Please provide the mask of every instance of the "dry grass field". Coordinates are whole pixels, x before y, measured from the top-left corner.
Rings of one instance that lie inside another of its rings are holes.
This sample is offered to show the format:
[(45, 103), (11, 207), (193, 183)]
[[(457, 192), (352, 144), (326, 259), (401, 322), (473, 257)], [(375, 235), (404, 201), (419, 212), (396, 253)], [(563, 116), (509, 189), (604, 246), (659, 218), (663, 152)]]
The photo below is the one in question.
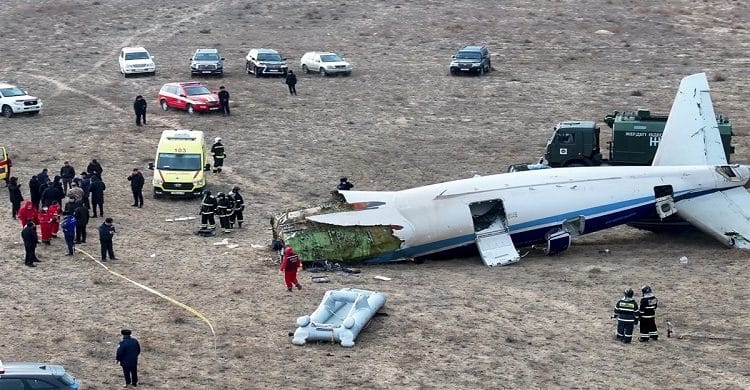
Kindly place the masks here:
[[(121, 327), (130, 327), (143, 346), (139, 373), (145, 389), (376, 388), (750, 388), (749, 252), (727, 249), (701, 234), (659, 235), (622, 227), (576, 239), (571, 250), (553, 258), (534, 252), (514, 266), (487, 269), (477, 256), (365, 267), (360, 275), (331, 275), (331, 284), (312, 284), (303, 272), (304, 290), (287, 294), (273, 259), (268, 219), (274, 212), (314, 205), (327, 198), (339, 175), (347, 175), (360, 190), (392, 190), (504, 171), (509, 163), (536, 161), (555, 122), (568, 119), (600, 120), (610, 111), (644, 107), (667, 113), (682, 76), (707, 71), (717, 112), (727, 114), (734, 122), (735, 161), (750, 161), (748, 88), (749, 5), (740, 0), (647, 2), (530, 0), (451, 2), (428, 0), (213, 1), (208, 3), (94, 0), (38, 1), (4, 0), (0, 8), (0, 81), (19, 84), (46, 102), (41, 115), (0, 118), (0, 144), (9, 148), (26, 197), (28, 178), (45, 167), (55, 172), (68, 159), (80, 172), (92, 157), (102, 162), (107, 185), (105, 215), (115, 218), (117, 261), (108, 263), (111, 269), (205, 313), (217, 330), (215, 340), (206, 324), (186, 311), (111, 274), (91, 260), (66, 258), (62, 238), (37, 251), (43, 262), (34, 270), (23, 266), (18, 223), (10, 219), (10, 203), (0, 202), (0, 360), (61, 363), (89, 389), (111, 389), (122, 384), (114, 353)], [(193, 236), (197, 221), (165, 222), (168, 218), (196, 215), (198, 201), (147, 199), (144, 209), (132, 209), (127, 174), (151, 161), (162, 129), (196, 129), (223, 138), (228, 154), (225, 173), (209, 178), (214, 192), (240, 185), (248, 205), (246, 228), (230, 234), (235, 249), (212, 245), (218, 239)], [(314, 311), (327, 288), (358, 287), (387, 292), (386, 316), (376, 316), (351, 350), (327, 343), (293, 347), (288, 336), (297, 316)], [(190, 79), (188, 59), (197, 47), (218, 47), (227, 59), (225, 78), (204, 80), (213, 90), (224, 84), (232, 95), (232, 117), (160, 111), (154, 96), (163, 83)], [(257, 79), (244, 73), (244, 55), (253, 47), (276, 48), (298, 72), (300, 56), (308, 50), (336, 50), (356, 66), (351, 78), (299, 74), (298, 97), (290, 97), (281, 79)], [(636, 289), (650, 282), (660, 302), (657, 314), (663, 337), (656, 343), (616, 344), (610, 310), (626, 285)], [(455, 49), (470, 42), (489, 45), (495, 70), (482, 78), (449, 76), (447, 66)], [(119, 48), (143, 45), (155, 56), (157, 76), (122, 78), (117, 67)], [(135, 128), (131, 102), (140, 93), (149, 101), (149, 126)], [(98, 218), (91, 221), (85, 251), (96, 255)], [(671, 320), (683, 338), (666, 338), (664, 321)], [(391, 282), (373, 280), (374, 275), (390, 276)], [(687, 267), (677, 264), (682, 255), (690, 258)]]

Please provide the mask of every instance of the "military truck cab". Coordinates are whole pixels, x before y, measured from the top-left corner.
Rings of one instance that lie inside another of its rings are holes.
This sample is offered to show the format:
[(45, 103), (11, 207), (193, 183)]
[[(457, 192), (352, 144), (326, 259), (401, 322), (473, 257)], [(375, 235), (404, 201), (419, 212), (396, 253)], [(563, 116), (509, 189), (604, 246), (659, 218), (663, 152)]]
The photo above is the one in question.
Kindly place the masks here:
[(552, 136), (548, 139), (544, 158), (549, 166), (556, 167), (588, 166), (601, 164), (602, 156), (600, 152), (599, 139), (599, 134), (600, 130), (593, 121), (566, 121), (558, 123), (554, 128)]
[(149, 164), (149, 169), (154, 169), (153, 180), (153, 186), (154, 196), (158, 198), (163, 195), (184, 196), (199, 196), (207, 185), (205, 171), (210, 170), (210, 165), (207, 161), (207, 148), (204, 142), (204, 135), (202, 131), (177, 130), (164, 130), (157, 148), (155, 164)]

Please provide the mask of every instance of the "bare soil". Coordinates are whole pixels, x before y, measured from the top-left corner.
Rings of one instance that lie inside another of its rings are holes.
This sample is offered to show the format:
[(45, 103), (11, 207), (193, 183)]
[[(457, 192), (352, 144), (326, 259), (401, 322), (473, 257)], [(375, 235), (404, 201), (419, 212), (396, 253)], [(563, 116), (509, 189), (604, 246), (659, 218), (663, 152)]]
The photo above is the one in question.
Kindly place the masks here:
[[(702, 234), (660, 235), (623, 227), (576, 239), (572, 248), (560, 256), (546, 257), (534, 250), (516, 266), (487, 269), (477, 256), (365, 267), (360, 275), (331, 275), (331, 284), (312, 284), (303, 272), (304, 290), (286, 293), (271, 250), (268, 219), (274, 212), (314, 205), (327, 198), (339, 175), (348, 175), (360, 190), (392, 190), (504, 171), (510, 163), (536, 161), (555, 122), (571, 119), (598, 120), (611, 111), (644, 107), (667, 113), (681, 77), (704, 70), (709, 76), (715, 108), (734, 120), (736, 161), (748, 161), (748, 2), (736, 1), (693, 2), (533, 1), (524, 0), (457, 2), (421, 0), (379, 1), (352, 0), (255, 2), (224, 0), (194, 4), (145, 1), (4, 1), (0, 7), (1, 81), (20, 84), (47, 104), (40, 116), (0, 119), (1, 143), (11, 151), (15, 173), (23, 183), (46, 166), (55, 172), (68, 159), (80, 172), (92, 157), (103, 163), (106, 192), (105, 215), (114, 217), (118, 230), (111, 269), (203, 312), (217, 329), (215, 341), (206, 324), (188, 312), (121, 279), (90, 260), (66, 258), (62, 238), (38, 250), (43, 262), (35, 270), (23, 267), (18, 223), (10, 219), (10, 203), (2, 202), (0, 282), (0, 360), (59, 362), (91, 389), (110, 389), (122, 382), (113, 356), (121, 327), (131, 328), (144, 347), (140, 367), (143, 387), (152, 389), (343, 388), (749, 388), (750, 384), (748, 252), (728, 249)], [(127, 173), (151, 160), (162, 129), (197, 129), (223, 138), (228, 152), (226, 173), (211, 177), (210, 190), (225, 192), (238, 183), (248, 204), (246, 228), (228, 236), (239, 247), (232, 250), (191, 234), (198, 222), (165, 222), (167, 218), (196, 215), (197, 201), (146, 199), (145, 209), (131, 209)], [(386, 316), (376, 317), (350, 350), (331, 343), (293, 346), (288, 336), (296, 317), (314, 311), (326, 289), (357, 287), (387, 292)], [(190, 79), (187, 59), (199, 47), (218, 47), (227, 59), (225, 78), (204, 80), (213, 90), (224, 84), (232, 95), (232, 117), (160, 111), (154, 96), (163, 83)], [(334, 50), (355, 65), (353, 76), (329, 78), (299, 74), (298, 97), (290, 97), (281, 79), (252, 77), (244, 73), (244, 55), (253, 47), (276, 48), (298, 72), (300, 56), (308, 50)], [(660, 300), (657, 316), (662, 338), (656, 343), (624, 345), (615, 342), (611, 308), (627, 285), (636, 289), (649, 282)], [(494, 71), (483, 77), (450, 77), (446, 66), (458, 46), (483, 42), (491, 48)], [(122, 78), (116, 65), (120, 47), (142, 44), (157, 58), (157, 76)], [(149, 99), (149, 126), (136, 129), (131, 106), (138, 93)], [(98, 218), (91, 221), (85, 251), (96, 255)], [(665, 320), (672, 321), (683, 338), (666, 338)], [(389, 282), (373, 280), (375, 274), (393, 278)], [(677, 264), (681, 255), (689, 258), (687, 267)]]

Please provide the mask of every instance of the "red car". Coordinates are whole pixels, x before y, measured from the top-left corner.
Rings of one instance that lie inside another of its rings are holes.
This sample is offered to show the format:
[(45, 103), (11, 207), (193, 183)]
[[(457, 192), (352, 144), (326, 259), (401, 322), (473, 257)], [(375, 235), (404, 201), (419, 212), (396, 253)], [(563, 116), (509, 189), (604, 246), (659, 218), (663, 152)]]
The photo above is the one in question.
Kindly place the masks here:
[(216, 92), (212, 92), (204, 85), (199, 82), (178, 82), (164, 84), (157, 95), (157, 99), (162, 109), (166, 111), (170, 108), (182, 109), (186, 110), (191, 114), (198, 112), (207, 112), (220, 110), (220, 103)]

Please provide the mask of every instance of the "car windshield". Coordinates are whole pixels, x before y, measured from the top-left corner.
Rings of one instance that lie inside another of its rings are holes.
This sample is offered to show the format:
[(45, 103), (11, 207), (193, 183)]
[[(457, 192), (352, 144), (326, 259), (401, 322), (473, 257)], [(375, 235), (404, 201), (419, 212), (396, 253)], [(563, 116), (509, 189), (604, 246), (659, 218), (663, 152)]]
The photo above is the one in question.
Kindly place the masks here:
[(467, 51), (459, 51), (457, 55), (456, 54), (456, 59), (481, 59), (481, 55), (479, 52)]
[(214, 53), (198, 53), (194, 56), (194, 60), (199, 61), (218, 61), (220, 58), (218, 54)]
[(186, 87), (184, 88), (186, 93), (186, 95), (190, 96), (201, 95), (209, 95), (212, 93), (204, 86), (200, 85), (198, 86), (192, 86)]
[(130, 53), (126, 53), (125, 56), (125, 60), (136, 60), (149, 59), (150, 57), (148, 53), (146, 52), (132, 52)]
[(5, 97), (23, 96), (27, 94), (21, 89), (17, 87), (9, 87), (11, 88), (6, 88), (0, 89), (0, 94), (4, 97)]
[(339, 56), (335, 54), (327, 54), (325, 55), (321, 55), (321, 61), (324, 62), (340, 62), (344, 60)]
[(258, 56), (258, 61), (274, 61), (278, 62), (282, 61), (282, 60), (281, 56), (277, 53), (259, 53)]
[(164, 153), (159, 153), (157, 161), (157, 169), (163, 170), (182, 171), (197, 171), (201, 170), (201, 155), (199, 154)]

